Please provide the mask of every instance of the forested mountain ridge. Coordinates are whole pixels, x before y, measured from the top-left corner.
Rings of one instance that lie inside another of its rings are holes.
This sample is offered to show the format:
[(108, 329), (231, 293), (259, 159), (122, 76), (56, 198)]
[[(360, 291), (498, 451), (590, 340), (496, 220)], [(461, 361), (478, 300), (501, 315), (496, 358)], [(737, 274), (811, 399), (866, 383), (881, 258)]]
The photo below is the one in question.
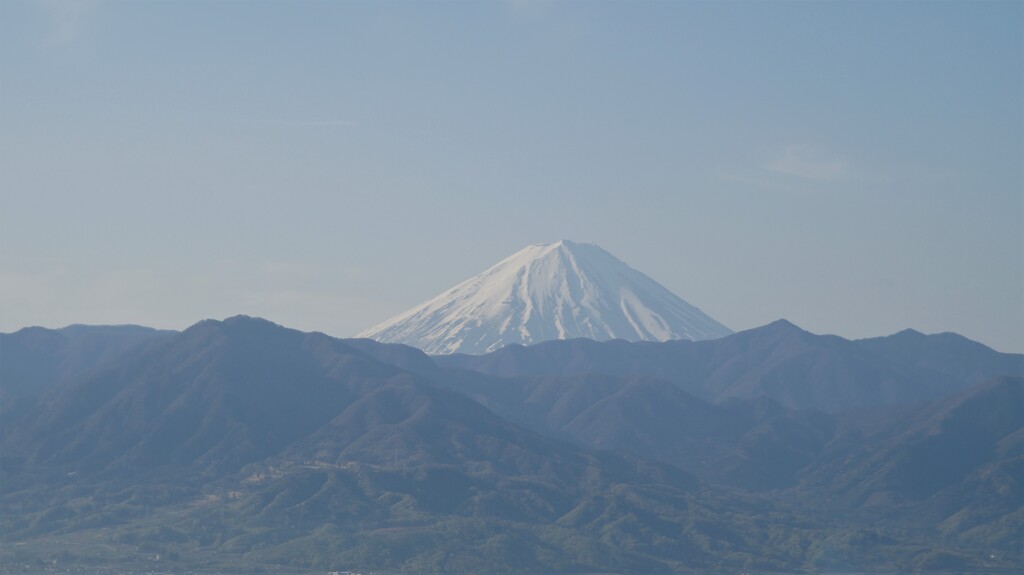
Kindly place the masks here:
[[(1022, 452), (1021, 379), (1010, 375), (971, 385), (967, 380), (986, 374), (987, 355), (942, 377), (959, 392), (929, 401), (827, 411), (795, 409), (782, 398), (725, 396), (713, 403), (670, 378), (700, 354), (680, 343), (554, 342), (573, 353), (559, 373), (503, 376), (443, 365), (413, 348), (299, 332), (254, 317), (200, 322), (181, 333), (159, 334), (95, 357), (18, 406), (18, 417), (0, 416), (3, 437), (1, 526), (7, 544), (0, 565), (7, 573), (56, 558), (86, 567), (132, 569), (160, 557), (181, 569), (226, 570), (266, 568), (301, 571), (346, 568), (450, 572), (622, 571), (628, 572), (857, 570), (1009, 573), (1021, 567)], [(836, 348), (863, 362), (877, 350), (846, 351), (852, 341), (809, 335), (794, 326), (776, 325), (716, 349), (713, 360), (733, 367), (722, 349), (747, 348), (739, 357), (789, 363), (793, 341), (817, 350)], [(556, 371), (558, 358), (546, 345), (510, 349), (517, 370)], [(18, 357), (40, 374), (62, 360), (54, 353)], [(901, 373), (908, 360), (889, 357), (876, 372)], [(772, 369), (748, 364), (744, 373), (770, 373)], [(4, 380), (0, 386), (24, 390), (23, 382)], [(926, 369), (941, 372), (943, 364), (933, 358)], [(542, 354), (534, 366), (523, 363), (529, 354)], [(660, 372), (628, 373), (645, 364)], [(870, 396), (903, 399), (897, 392)], [(587, 355), (594, 346), (609, 353)]]

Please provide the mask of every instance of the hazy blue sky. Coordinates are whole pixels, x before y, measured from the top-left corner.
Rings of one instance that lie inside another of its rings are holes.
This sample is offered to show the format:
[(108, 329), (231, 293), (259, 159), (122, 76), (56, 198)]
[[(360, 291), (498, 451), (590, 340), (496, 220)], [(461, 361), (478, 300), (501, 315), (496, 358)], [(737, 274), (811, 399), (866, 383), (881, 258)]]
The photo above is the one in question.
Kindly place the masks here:
[(347, 336), (420, 302), (527, 245), (564, 238), (597, 243), (735, 330), (753, 327), (784, 317), (811, 331), (854, 338), (887, 334), (909, 327), (928, 332), (955, 331), (1005, 351), (1024, 351), (1024, 15), (1021, 2), (479, 2), (118, 2), (1, 0), (0, 10), (0, 331), (75, 323), (134, 323), (171, 328), (239, 313), (263, 316), (291, 327)]

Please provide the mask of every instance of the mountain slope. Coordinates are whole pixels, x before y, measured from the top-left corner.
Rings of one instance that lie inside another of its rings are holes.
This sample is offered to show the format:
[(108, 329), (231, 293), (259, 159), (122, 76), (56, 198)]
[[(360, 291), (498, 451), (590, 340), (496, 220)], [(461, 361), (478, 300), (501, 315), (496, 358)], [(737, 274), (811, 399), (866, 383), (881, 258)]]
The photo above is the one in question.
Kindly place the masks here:
[(666, 381), (644, 376), (616, 377), (596, 374), (568, 376), (540, 376), (503, 379), (450, 370), (438, 381), (443, 385), (468, 395), (506, 419), (544, 434), (567, 439), (585, 447), (628, 453), (673, 464), (709, 482), (753, 489), (779, 488), (793, 483), (798, 470), (809, 463), (830, 436), (830, 419), (823, 413), (790, 411), (767, 399), (736, 400), (715, 406), (688, 394)]
[(225, 471), (267, 456), (309, 433), (335, 415), (337, 407), (359, 394), (348, 386), (397, 376), (401, 370), (378, 362), (322, 334), (304, 334), (261, 320), (237, 316), (221, 322), (203, 321), (180, 333), (124, 356), (43, 397), (24, 424), (5, 431), (5, 454), (22, 456), (34, 465), (63, 465), (86, 472), (103, 470), (129, 473), (173, 464)]
[(854, 342), (876, 354), (888, 359), (938, 374), (952, 375), (961, 380), (973, 383), (980, 383), (1002, 375), (1024, 376), (1024, 355), (998, 352), (980, 343), (968, 339), (956, 333), (943, 333), (927, 335), (910, 329), (889, 336), (858, 340)]
[[(886, 417), (880, 432), (860, 442), (855, 425), (870, 427), (869, 416), (855, 416), (836, 442), (829, 415), (792, 413), (766, 399), (734, 400), (714, 406), (654, 377), (577, 376), (506, 379), (440, 367), (415, 348), (291, 331), (260, 319), (238, 317), (200, 323), (179, 334), (134, 348), (49, 391), (19, 420), (3, 419), (0, 503), (1, 563), (35, 566), (88, 563), (98, 572), (151, 572), (158, 555), (161, 571), (240, 572), (328, 571), (351, 567), (396, 572), (651, 572), (819, 571), (843, 564), (848, 571), (905, 572), (954, 565), (962, 572), (1018, 572), (1015, 558), (989, 560), (992, 553), (1013, 553), (1019, 528), (1019, 418), (1020, 383), (1000, 384), (907, 418)], [(650, 455), (670, 462), (705, 459), (732, 488), (700, 484), (683, 470), (635, 456)], [(858, 506), (857, 484), (905, 494), (896, 515), (876, 506)], [(978, 455), (942, 476), (946, 441), (978, 447)], [(836, 492), (855, 505), (825, 514), (802, 503), (832, 499)], [(912, 519), (922, 509), (941, 521), (946, 543), (936, 543), (936, 527)], [(786, 341), (808, 337), (783, 325)], [(919, 462), (930, 470), (922, 483), (913, 471)], [(616, 451), (590, 451), (559, 439)], [(687, 342), (645, 344), (655, 350)], [(622, 341), (590, 345), (640, 346)], [(891, 455), (877, 461), (878, 446)]]
[(564, 241), (529, 246), (434, 298), (385, 322), (361, 332), (357, 337), (374, 339), (382, 342), (407, 344), (432, 354), (485, 353), (509, 344), (528, 344), (557, 339), (588, 338), (601, 341), (614, 339), (663, 341), (675, 339), (702, 340), (728, 335), (731, 331), (645, 275), (633, 269), (596, 245)]
[[(733, 398), (768, 397), (792, 409), (812, 409), (836, 413), (862, 406), (897, 405), (931, 400), (956, 392), (977, 383), (979, 373), (992, 378), (1005, 368), (1005, 375), (1021, 376), (1022, 356), (995, 352), (985, 347), (980, 354), (975, 348), (983, 346), (962, 338), (953, 341), (953, 348), (966, 347), (970, 353), (958, 353), (949, 348), (946, 338), (927, 339), (916, 347), (905, 346), (896, 338), (854, 342), (836, 336), (811, 334), (782, 319), (774, 323), (709, 341), (631, 342), (618, 341), (600, 342), (586, 340), (552, 341), (527, 347), (511, 346), (480, 356), (458, 354), (434, 357), (436, 362), (447, 367), (457, 367), (505, 377), (549, 375), (569, 376), (598, 373), (619, 376), (645, 375), (664, 379), (705, 400), (717, 402)], [(940, 362), (933, 357), (951, 353), (960, 360)]]
[(131, 325), (88, 326), (84, 325), (74, 325), (59, 329), (48, 329), (40, 327), (28, 327), (13, 333), (0, 334), (0, 423), (7, 425), (26, 414), (44, 394), (77, 378), (87, 371), (94, 369), (148, 343), (172, 337), (175, 332), (166, 331)]
[(154, 338), (167, 337), (174, 333), (133, 325), (91, 326), (73, 325), (60, 329), (50, 329), (39, 327), (28, 327), (13, 333), (0, 333), (0, 401), (7, 401), (27, 397), (37, 397), (61, 382), (114, 357), (136, 345)]
[[(250, 551), (263, 562), (308, 566), (309, 557), (332, 562), (354, 555), (364, 563), (396, 568), (404, 564), (507, 569), (515, 560), (534, 571), (546, 565), (591, 570), (607, 565), (633, 571), (664, 570), (685, 560), (697, 565), (715, 564), (717, 556), (691, 550), (702, 529), (729, 534), (730, 527), (720, 523), (683, 533), (682, 518), (707, 505), (690, 501), (697, 484), (692, 477), (673, 467), (612, 454), (591, 452), (524, 430), (460, 394), (439, 387), (323, 334), (296, 332), (262, 320), (237, 316), (222, 322), (207, 321), (104, 366), (47, 395), (4, 436), (0, 525), (6, 537), (21, 541), (55, 532), (72, 533), (93, 528), (116, 529), (120, 538), (163, 550), (169, 539), (183, 550), (214, 549), (221, 559)], [(645, 551), (642, 540), (628, 547), (601, 540), (623, 530), (615, 523), (639, 507), (660, 509), (674, 519), (644, 537), (674, 539), (672, 547)], [(472, 546), (451, 542), (451, 531), (511, 546), (498, 559), (481, 557)], [(367, 554), (363, 547), (397, 539), (406, 541), (386, 555)], [(602, 509), (604, 519), (576, 525), (579, 506)], [(723, 543), (745, 558), (757, 552), (750, 544)], [(306, 540), (319, 541), (315, 551), (292, 551)], [(546, 531), (558, 532), (566, 540), (539, 542)], [(440, 564), (431, 555), (436, 548), (448, 548)], [(714, 524), (715, 510), (699, 511)]]
[(959, 394), (923, 405), (873, 413), (853, 412), (837, 417), (837, 432), (813, 465), (806, 468), (796, 494), (806, 504), (852, 513), (857, 516), (936, 527), (936, 534), (966, 544), (982, 541), (993, 548), (1000, 548), (1024, 562), (1024, 475), (1024, 378), (1001, 377), (973, 386)]
[(826, 477), (833, 482), (831, 494), (837, 504), (847, 501), (852, 506), (866, 505), (873, 499), (888, 505), (897, 500), (917, 501), (924, 500), (960, 481), (982, 466), (1001, 458), (1014, 458), (1024, 455), (1021, 433), (1024, 428), (1024, 380), (1012, 377), (1001, 377), (971, 387), (961, 393), (926, 404), (881, 411), (871, 414), (855, 411), (839, 416), (836, 435), (827, 447), (818, 467), (809, 474), (812, 479)]

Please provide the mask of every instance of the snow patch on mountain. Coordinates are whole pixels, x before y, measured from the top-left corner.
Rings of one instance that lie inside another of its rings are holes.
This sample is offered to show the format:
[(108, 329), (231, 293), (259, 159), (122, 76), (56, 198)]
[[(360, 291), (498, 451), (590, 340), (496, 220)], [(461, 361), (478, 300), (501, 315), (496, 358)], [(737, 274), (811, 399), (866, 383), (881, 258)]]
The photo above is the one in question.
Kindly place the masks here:
[(712, 339), (731, 334), (730, 330), (640, 272), (633, 269), (598, 246), (563, 240), (555, 243), (532, 245), (426, 302), (356, 335), (389, 343), (401, 343), (420, 348), (429, 354), (486, 353), (512, 343), (527, 345), (555, 339), (586, 338), (597, 340), (624, 339), (629, 341), (686, 339), (691, 340)]

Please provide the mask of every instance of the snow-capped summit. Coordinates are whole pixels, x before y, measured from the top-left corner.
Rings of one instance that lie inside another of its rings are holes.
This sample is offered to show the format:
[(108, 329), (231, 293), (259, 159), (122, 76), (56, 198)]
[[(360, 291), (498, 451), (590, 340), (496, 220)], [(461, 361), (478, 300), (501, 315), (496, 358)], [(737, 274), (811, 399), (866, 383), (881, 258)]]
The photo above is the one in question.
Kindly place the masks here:
[(678, 297), (644, 274), (633, 269), (596, 245), (563, 240), (555, 243), (531, 245), (510, 256), (480, 274), (461, 283), (434, 298), (355, 336), (418, 347), (429, 354), (486, 353), (512, 343), (527, 345), (555, 339), (586, 338), (597, 340), (623, 339), (632, 341), (684, 339), (695, 340), (719, 338), (733, 332), (729, 329)]

